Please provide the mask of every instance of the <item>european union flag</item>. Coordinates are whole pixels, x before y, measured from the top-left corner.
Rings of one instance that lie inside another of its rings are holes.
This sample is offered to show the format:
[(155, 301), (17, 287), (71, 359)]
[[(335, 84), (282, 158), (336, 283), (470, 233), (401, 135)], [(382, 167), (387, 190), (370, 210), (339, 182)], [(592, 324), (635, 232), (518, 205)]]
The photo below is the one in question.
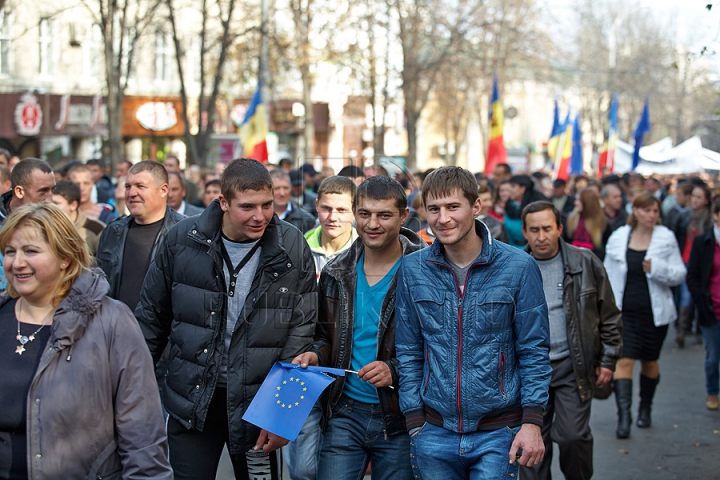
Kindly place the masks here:
[(283, 438), (294, 441), (299, 433), (313, 406), (326, 387), (335, 380), (326, 373), (344, 376), (344, 370), (331, 368), (308, 366), (305, 370), (296, 364), (278, 362), (272, 368), (243, 416), (244, 420)]

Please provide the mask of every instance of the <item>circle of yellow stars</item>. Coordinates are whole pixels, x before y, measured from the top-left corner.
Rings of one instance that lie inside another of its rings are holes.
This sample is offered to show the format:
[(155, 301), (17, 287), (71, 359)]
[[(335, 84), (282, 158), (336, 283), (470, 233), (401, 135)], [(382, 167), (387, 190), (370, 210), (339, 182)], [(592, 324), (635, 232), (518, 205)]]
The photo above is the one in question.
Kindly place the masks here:
[[(307, 391), (307, 387), (305, 387), (305, 382), (298, 377), (290, 377), (290, 379), (282, 381), (282, 385), (288, 385), (289, 381), (291, 385), (297, 383), (302, 387), (302, 391), (305, 392)], [(276, 404), (281, 406), (281, 408), (285, 408), (292, 409), (293, 406), (298, 407), (300, 402), (291, 402), (285, 403), (279, 399), (280, 393), (276, 393), (275, 396), (277, 399)], [(283, 386), (277, 386), (276, 388), (278, 392), (280, 392)], [(301, 395), (299, 400), (304, 400), (305, 395)]]

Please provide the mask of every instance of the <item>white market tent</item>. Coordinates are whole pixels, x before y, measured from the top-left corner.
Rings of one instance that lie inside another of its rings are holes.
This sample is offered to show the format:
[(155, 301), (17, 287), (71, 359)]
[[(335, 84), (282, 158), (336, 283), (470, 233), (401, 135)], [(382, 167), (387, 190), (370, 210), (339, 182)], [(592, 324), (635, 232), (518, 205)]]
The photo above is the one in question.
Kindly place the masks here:
[[(640, 160), (636, 172), (643, 175), (660, 174), (688, 174), (706, 170), (715, 171), (720, 171), (720, 153), (703, 148), (699, 136), (694, 136), (673, 148), (671, 138), (667, 137), (655, 143), (640, 148)], [(615, 157), (615, 166), (614, 173), (621, 174), (631, 171), (634, 145), (622, 141), (618, 141)]]

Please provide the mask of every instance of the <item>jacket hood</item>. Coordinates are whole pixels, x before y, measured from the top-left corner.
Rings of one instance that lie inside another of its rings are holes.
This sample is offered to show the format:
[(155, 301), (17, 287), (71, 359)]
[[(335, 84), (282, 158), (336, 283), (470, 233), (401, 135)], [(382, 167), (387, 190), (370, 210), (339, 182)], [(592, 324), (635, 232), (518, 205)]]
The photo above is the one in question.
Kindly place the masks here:
[[(356, 270), (358, 260), (364, 249), (364, 243), (359, 236), (352, 245), (348, 249), (343, 251), (331, 259), (324, 269), (329, 275), (340, 276)], [(406, 256), (427, 246), (426, 242), (422, 240), (418, 234), (401, 226), (399, 237), (403, 250), (403, 256)]]
[(77, 339), (81, 338), (90, 320), (100, 308), (102, 302), (109, 290), (109, 284), (102, 270), (94, 268), (89, 270), (84, 270), (73, 284), (71, 291), (58, 307), (53, 320), (53, 327), (51, 337), (51, 345), (60, 350), (73, 344)]

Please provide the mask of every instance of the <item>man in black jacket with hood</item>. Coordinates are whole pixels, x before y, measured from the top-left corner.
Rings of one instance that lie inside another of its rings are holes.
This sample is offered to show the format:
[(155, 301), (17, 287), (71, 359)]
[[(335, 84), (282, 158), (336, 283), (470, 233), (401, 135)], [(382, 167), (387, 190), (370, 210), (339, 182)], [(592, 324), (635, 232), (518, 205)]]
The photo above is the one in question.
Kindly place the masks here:
[(228, 164), (221, 177), (221, 197), (211, 203), (201, 215), (184, 219), (168, 233), (146, 276), (136, 314), (152, 355), (156, 362), (169, 340), (170, 350), (163, 404), (169, 414), (168, 429), (170, 457), (176, 480), (214, 478), (223, 447), (227, 444), (237, 479), (278, 478), (279, 468), (274, 451), (286, 444), (287, 440), (245, 422), (242, 417), (275, 362), (291, 360), (311, 347), (317, 314), (317, 299), (315, 266), (310, 249), (299, 231), (277, 217), (273, 210), (273, 183), (265, 167), (255, 160), (239, 159)]

